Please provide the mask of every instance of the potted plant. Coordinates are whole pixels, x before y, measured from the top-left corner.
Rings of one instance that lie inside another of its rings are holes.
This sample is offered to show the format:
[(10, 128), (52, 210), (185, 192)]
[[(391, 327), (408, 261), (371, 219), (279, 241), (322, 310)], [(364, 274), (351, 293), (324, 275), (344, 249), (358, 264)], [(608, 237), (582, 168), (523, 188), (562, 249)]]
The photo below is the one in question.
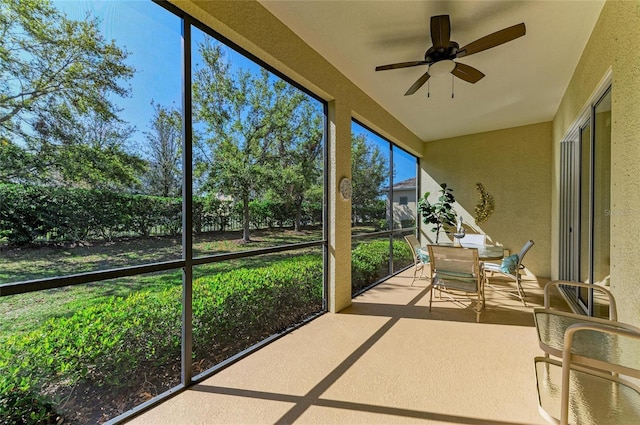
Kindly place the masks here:
[(435, 242), (437, 245), (440, 232), (444, 225), (452, 226), (456, 224), (456, 213), (452, 206), (455, 201), (452, 189), (448, 188), (446, 183), (442, 183), (439, 197), (436, 203), (430, 203), (428, 199), (430, 192), (426, 192), (423, 197), (418, 203), (418, 210), (422, 216), (423, 223), (435, 225), (431, 230), (436, 232), (436, 238)]

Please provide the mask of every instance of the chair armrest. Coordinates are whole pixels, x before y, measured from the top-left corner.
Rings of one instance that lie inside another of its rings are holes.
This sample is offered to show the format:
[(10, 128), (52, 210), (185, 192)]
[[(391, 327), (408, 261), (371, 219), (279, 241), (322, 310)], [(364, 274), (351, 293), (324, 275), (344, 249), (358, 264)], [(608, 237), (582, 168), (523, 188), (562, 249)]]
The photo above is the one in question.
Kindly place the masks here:
[(640, 380), (640, 329), (624, 323), (607, 324), (592, 322), (575, 323), (568, 327), (565, 332), (563, 355), (563, 363), (568, 365), (576, 362), (590, 368), (626, 375)]
[(539, 346), (545, 353), (561, 358), (565, 343), (566, 330), (573, 325), (584, 323), (607, 325), (614, 327), (627, 328), (631, 326), (619, 322), (606, 319), (587, 316), (553, 309), (534, 308), (533, 313), (536, 330), (538, 337)]
[(603, 294), (608, 298), (609, 304), (609, 319), (612, 320), (617, 321), (617, 309), (615, 300), (613, 294), (605, 288), (601, 286), (579, 282), (559, 280), (551, 281), (546, 284), (544, 290), (544, 308), (547, 309), (550, 307), (550, 299), (549, 292), (551, 287), (557, 287), (561, 285), (586, 288), (595, 290)]

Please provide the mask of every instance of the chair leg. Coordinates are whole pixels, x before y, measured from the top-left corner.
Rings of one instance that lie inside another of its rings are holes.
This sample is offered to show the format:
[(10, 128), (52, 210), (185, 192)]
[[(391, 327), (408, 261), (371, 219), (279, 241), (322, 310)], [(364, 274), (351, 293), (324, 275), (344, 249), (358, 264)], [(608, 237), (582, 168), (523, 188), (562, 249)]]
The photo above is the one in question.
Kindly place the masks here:
[(429, 312), (431, 312), (432, 303), (433, 297), (433, 293), (435, 289), (435, 287), (432, 282), (432, 286), (430, 292), (429, 308)]
[(485, 307), (485, 300), (483, 291), (482, 290), (478, 292), (478, 298), (476, 312), (477, 317), (476, 318), (476, 322), (479, 323), (480, 321), (480, 315), (482, 311)]
[(516, 280), (516, 284), (518, 292), (519, 297), (522, 301), (525, 307), (527, 306), (526, 300), (525, 299), (526, 295), (523, 288), (521, 284), (520, 278), (518, 275), (518, 278)]
[(414, 272), (413, 279), (411, 285), (412, 287), (416, 279), (418, 269), (420, 269), (421, 270), (421, 274), (420, 277), (422, 277), (422, 266), (420, 264), (416, 263), (414, 267)]
[[(519, 275), (515, 278), (516, 290), (510, 289), (507, 290), (493, 286), (489, 280), (487, 280), (487, 286), (491, 287), (496, 291), (516, 298), (523, 302), (523, 306), (527, 307), (526, 299), (526, 294), (521, 284)], [(493, 272), (492, 275), (493, 277)]]

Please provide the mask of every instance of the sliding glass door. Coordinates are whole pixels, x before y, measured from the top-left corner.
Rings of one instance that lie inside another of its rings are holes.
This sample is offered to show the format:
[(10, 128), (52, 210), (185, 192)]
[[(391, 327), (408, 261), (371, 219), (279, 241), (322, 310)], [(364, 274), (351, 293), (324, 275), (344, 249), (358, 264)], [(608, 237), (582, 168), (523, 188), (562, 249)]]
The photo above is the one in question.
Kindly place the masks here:
[[(609, 286), (610, 256), (610, 217), (614, 212), (610, 209), (611, 141), (611, 90), (610, 88), (590, 107), (590, 113), (582, 119), (575, 132), (561, 143), (561, 187), (560, 254), (559, 275), (560, 279), (582, 282), (605, 286)], [(595, 298), (592, 290), (582, 289), (566, 292), (577, 308), (590, 315), (603, 316), (608, 315), (608, 306)]]

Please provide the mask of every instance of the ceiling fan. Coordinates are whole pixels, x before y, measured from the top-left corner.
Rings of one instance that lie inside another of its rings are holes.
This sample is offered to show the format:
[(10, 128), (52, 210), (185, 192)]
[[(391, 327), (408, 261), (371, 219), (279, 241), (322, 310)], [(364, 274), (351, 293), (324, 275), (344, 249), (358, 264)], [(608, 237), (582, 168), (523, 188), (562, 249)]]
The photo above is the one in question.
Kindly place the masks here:
[(525, 24), (521, 23), (498, 31), (472, 42), (461, 48), (457, 42), (450, 40), (450, 22), (449, 15), (431, 16), (431, 37), (433, 45), (426, 51), (424, 60), (391, 64), (375, 67), (376, 71), (390, 70), (424, 65), (428, 65), (429, 69), (406, 91), (405, 96), (413, 94), (429, 80), (431, 66), (442, 61), (448, 61), (449, 65), (454, 67), (450, 72), (455, 76), (470, 83), (476, 83), (486, 75), (475, 68), (452, 60), (471, 55), (503, 44), (525, 35), (526, 31)]

